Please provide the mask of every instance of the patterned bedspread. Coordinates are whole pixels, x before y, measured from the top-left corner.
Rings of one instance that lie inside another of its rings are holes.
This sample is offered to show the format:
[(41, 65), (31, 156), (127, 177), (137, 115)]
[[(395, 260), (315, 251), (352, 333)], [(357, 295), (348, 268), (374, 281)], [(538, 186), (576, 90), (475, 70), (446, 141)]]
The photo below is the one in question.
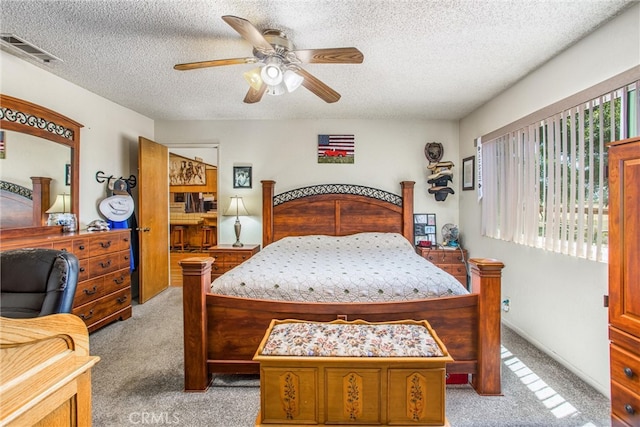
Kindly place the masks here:
[(317, 302), (368, 302), (403, 301), (466, 294), (467, 290), (452, 276), (418, 255), (410, 243), (402, 235), (394, 233), (361, 233), (348, 236), (329, 236), (319, 235), (284, 238), (269, 245), (248, 260), (219, 277), (211, 285), (212, 293), (242, 297), (286, 301)]

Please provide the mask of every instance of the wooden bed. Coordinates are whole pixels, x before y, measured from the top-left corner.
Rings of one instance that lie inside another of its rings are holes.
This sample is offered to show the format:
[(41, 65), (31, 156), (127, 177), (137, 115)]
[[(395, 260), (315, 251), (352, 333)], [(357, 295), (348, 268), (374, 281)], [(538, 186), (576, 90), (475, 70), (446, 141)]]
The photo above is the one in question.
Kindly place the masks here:
[(32, 183), (32, 190), (11, 182), (5, 181), (0, 181), (0, 204), (1, 208), (0, 227), (4, 229), (10, 228), (31, 227), (37, 227), (45, 225), (47, 221), (45, 212), (50, 206), (50, 184), (51, 178), (45, 177), (31, 177)]
[[(361, 319), (372, 322), (407, 320), (427, 320), (442, 340), (455, 361), (447, 365), (447, 373), (472, 373), (472, 386), (481, 395), (501, 395), (500, 336), (501, 262), (491, 259), (470, 259), (471, 293), (467, 295), (404, 302), (362, 303), (298, 303), (239, 298), (210, 293), (212, 258), (199, 257), (182, 260), (183, 276), (185, 391), (203, 391), (207, 389), (214, 373), (259, 373), (259, 364), (251, 360), (272, 319), (296, 319), (312, 321), (350, 320)], [(413, 242), (413, 182), (401, 182), (402, 196), (366, 187), (351, 185), (321, 185), (292, 190), (274, 197), (275, 181), (263, 181), (263, 246), (267, 245), (284, 237), (315, 234), (344, 235), (371, 231), (400, 233)]]

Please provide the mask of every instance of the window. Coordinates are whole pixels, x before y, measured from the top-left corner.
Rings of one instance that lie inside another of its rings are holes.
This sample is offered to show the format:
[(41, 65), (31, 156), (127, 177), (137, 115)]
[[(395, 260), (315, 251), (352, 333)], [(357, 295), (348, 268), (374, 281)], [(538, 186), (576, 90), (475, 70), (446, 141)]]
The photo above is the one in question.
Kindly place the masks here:
[(487, 236), (578, 257), (601, 261), (607, 261), (608, 205), (607, 159), (607, 143), (638, 135), (639, 109), (637, 70), (634, 81), (587, 100), (570, 99), (576, 102), (572, 107), (552, 110), (548, 108), (534, 120), (525, 125), (520, 121), (510, 130), (506, 127), (489, 137), (482, 137), (483, 186), (482, 203), (482, 233)]

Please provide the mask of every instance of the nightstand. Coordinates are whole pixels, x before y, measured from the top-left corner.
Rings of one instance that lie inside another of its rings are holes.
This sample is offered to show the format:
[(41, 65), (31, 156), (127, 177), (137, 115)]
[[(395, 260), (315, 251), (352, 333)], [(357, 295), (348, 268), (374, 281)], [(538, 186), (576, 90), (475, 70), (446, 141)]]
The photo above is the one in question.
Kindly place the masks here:
[(467, 250), (458, 248), (456, 249), (437, 249), (418, 247), (416, 249), (417, 253), (438, 267), (449, 273), (457, 279), (462, 284), (467, 288), (467, 261), (468, 257)]
[(213, 280), (238, 265), (245, 261), (260, 251), (260, 244), (246, 244), (241, 247), (235, 247), (230, 244), (221, 244), (208, 248), (206, 252), (216, 260), (213, 264), (211, 276)]

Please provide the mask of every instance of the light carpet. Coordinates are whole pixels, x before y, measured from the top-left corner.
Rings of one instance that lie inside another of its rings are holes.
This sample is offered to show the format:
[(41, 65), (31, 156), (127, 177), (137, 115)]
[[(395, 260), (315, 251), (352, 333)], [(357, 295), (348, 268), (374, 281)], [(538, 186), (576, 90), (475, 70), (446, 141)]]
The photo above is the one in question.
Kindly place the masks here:
[[(215, 376), (213, 386), (203, 393), (184, 393), (183, 388), (182, 288), (170, 288), (144, 304), (134, 305), (132, 318), (106, 326), (90, 335), (91, 354), (101, 356), (101, 361), (93, 368), (93, 421), (95, 427), (112, 427), (162, 425), (197, 427), (245, 427), (254, 426), (259, 407), (259, 382), (257, 377), (231, 376)], [(503, 327), (503, 380), (503, 396), (489, 397), (478, 396), (469, 385), (451, 385), (446, 388), (446, 413), (451, 426), (498, 427), (552, 427), (556, 426), (579, 427), (609, 426), (609, 402), (607, 398), (541, 352), (508, 328)]]

